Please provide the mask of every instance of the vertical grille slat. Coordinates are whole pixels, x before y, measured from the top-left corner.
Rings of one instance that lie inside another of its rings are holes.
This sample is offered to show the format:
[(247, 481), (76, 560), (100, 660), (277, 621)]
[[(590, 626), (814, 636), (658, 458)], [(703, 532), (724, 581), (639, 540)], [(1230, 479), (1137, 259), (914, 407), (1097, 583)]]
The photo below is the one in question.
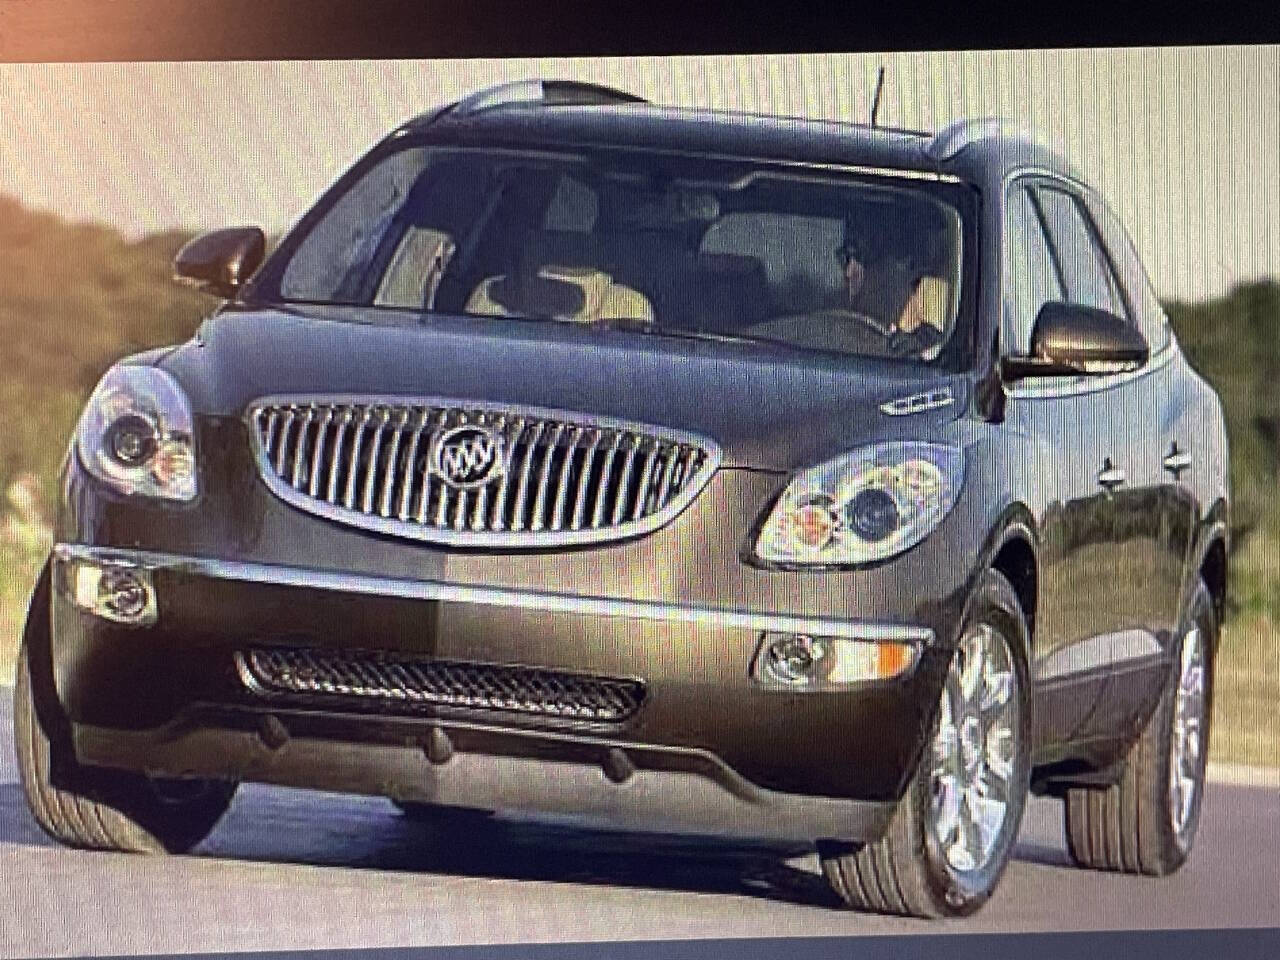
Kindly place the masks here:
[(459, 531), (465, 529), (468, 508), (469, 492), (464, 490), (459, 492), (457, 499), (456, 506), (454, 510), (453, 529)]
[(333, 431), (333, 452), (329, 454), (329, 488), (325, 495), (325, 502), (332, 503), (338, 503), (338, 485), (342, 479), (342, 441), (347, 439), (347, 430), (351, 424), (351, 408), (346, 408), (338, 421), (338, 428)]
[(701, 458), (700, 452), (695, 448), (689, 448), (686, 452), (681, 464), (678, 481), (682, 490), (687, 485)]
[(308, 407), (305, 414), (305, 418), (300, 425), (295, 442), (292, 457), (292, 464), (291, 485), (296, 489), (300, 489), (306, 474), (307, 463), (306, 448), (310, 427), (314, 419), (315, 407)]
[(269, 459), (273, 458), (276, 447), (276, 430), (279, 418), (279, 412), (273, 409), (268, 416), (267, 425), (265, 429), (264, 446), (265, 453)]
[(341, 474), (342, 453), (344, 440), (353, 418), (352, 410), (348, 408), (344, 412), (335, 434), (333, 451), (331, 455), (329, 480), (326, 501), (330, 504), (336, 504), (338, 500), (338, 492)]
[(600, 528), (604, 520), (604, 514), (609, 486), (612, 475), (612, 467), (623, 439), (623, 434), (619, 432), (613, 436), (613, 442), (607, 451), (602, 465), (600, 477), (597, 484), (592, 522), (592, 528)]
[(348, 468), (346, 488), (343, 500), (343, 506), (349, 510), (354, 509), (356, 501), (356, 491), (359, 472), (360, 455), (365, 429), (372, 415), (371, 409), (366, 408), (355, 429), (352, 439), (352, 446)]
[(448, 521), (448, 514), (450, 491), (450, 487), (442, 482), (439, 486), (439, 490), (435, 520), (435, 526), (439, 528), (446, 528)]
[(582, 542), (636, 534), (665, 521), (664, 513), (700, 491), (719, 461), (715, 448), (659, 429), (594, 423), (579, 418), (480, 406), (315, 397), (261, 403), (245, 413), (261, 472), (271, 490), (294, 505), (350, 525), (426, 540), (499, 545)]
[(515, 452), (525, 430), (526, 422), (522, 417), (515, 421), (515, 427), (513, 432), (506, 434), (506, 449), (509, 455), (507, 463), (508, 468), (501, 478), (495, 498), (490, 526), (490, 530), (497, 531), (506, 529), (505, 519), (503, 514), (510, 484), (512, 469), (515, 465)]
[(365, 476), (362, 508), (361, 512), (368, 514), (373, 512), (378, 474), (379, 456), (385, 433), (390, 417), (390, 411), (384, 409), (381, 413), (381, 422), (375, 425), (372, 432), (372, 439)]
[(379, 513), (384, 518), (390, 516), (392, 499), (399, 475), (398, 455), (404, 432), (409, 420), (410, 412), (407, 408), (400, 411), (399, 422), (392, 430), (391, 444), (388, 450), (387, 458), (383, 474), (383, 482)]
[(622, 471), (614, 498), (614, 507), (612, 517), (612, 523), (615, 527), (621, 523), (626, 509), (628, 488), (638, 450), (638, 438), (632, 437), (631, 444), (624, 459)]
[(640, 519), (644, 514), (654, 470), (659, 454), (659, 448), (656, 443), (646, 456), (630, 519), (635, 520)]
[(603, 434), (601, 430), (595, 428), (590, 445), (585, 450), (570, 526), (572, 530), (576, 531), (582, 528), (587, 505), (591, 470), (594, 463), (596, 452)]
[(419, 415), (418, 424), (414, 431), (406, 457), (403, 483), (398, 515), (398, 520), (407, 521), (410, 517), (410, 505), (417, 473), (417, 455), (423, 433), (426, 428), (430, 412), (429, 410), (422, 410)]
[(544, 528), (544, 518), (552, 468), (565, 427), (564, 423), (559, 423), (553, 429), (549, 440), (544, 445), (544, 453), (539, 476), (533, 509), (533, 513), (529, 529), (536, 532)]
[(531, 432), (526, 444), (526, 452), (524, 457), (516, 492), (516, 497), (510, 529), (515, 532), (519, 532), (528, 526), (525, 510), (528, 493), (530, 475), (537, 448), (537, 444), (543, 433), (546, 425), (544, 421), (538, 421)]
[(669, 496), (673, 493), (672, 482), (676, 466), (679, 460), (680, 448), (676, 446), (667, 451), (665, 462), (655, 504), (655, 509), (660, 510), (666, 506)]
[(579, 444), (584, 431), (582, 427), (575, 427), (566, 451), (561, 459), (559, 479), (552, 513), (551, 530), (558, 531), (563, 527), (567, 496), (574, 462)]
[(325, 448), (329, 429), (333, 419), (333, 407), (326, 407), (322, 418), (317, 427), (316, 440), (313, 446), (308, 495), (316, 498), (320, 492), (322, 471), (325, 463), (324, 458)]
[(287, 457), (289, 446), (288, 442), (291, 428), (296, 417), (296, 410), (290, 406), (285, 413), (280, 435), (277, 442), (275, 468), (277, 475), (284, 476), (286, 472)]

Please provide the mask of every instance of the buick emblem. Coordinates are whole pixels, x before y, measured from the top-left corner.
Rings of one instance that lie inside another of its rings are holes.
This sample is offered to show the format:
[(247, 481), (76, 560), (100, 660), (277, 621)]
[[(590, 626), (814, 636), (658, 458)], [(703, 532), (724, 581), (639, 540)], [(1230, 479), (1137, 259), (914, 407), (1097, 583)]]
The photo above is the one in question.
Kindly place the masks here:
[(430, 456), (430, 469), (453, 488), (463, 490), (476, 489), (501, 476), (506, 468), (501, 439), (493, 430), (484, 426), (465, 424), (444, 431), (437, 435)]

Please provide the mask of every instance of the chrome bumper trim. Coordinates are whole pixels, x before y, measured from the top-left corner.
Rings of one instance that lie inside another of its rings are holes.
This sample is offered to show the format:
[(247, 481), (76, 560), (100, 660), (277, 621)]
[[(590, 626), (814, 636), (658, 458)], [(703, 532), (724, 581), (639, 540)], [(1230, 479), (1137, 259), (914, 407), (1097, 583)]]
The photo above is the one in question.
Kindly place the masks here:
[(911, 625), (863, 622), (780, 613), (744, 611), (575, 595), (400, 578), (156, 552), (60, 543), (54, 547), (54, 557), (59, 563), (84, 562), (129, 566), (210, 578), (370, 595), (525, 609), (547, 612), (688, 623), (724, 628), (800, 633), (870, 640), (886, 640), (933, 644), (934, 636), (932, 629)]

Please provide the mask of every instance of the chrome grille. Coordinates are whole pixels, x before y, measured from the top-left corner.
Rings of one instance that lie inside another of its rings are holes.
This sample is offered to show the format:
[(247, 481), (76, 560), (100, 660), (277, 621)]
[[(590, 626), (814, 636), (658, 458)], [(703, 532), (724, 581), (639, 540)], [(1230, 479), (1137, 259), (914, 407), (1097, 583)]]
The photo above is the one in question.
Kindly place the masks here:
[[(652, 427), (541, 409), (364, 399), (290, 398), (265, 400), (250, 408), (248, 419), (260, 471), (274, 493), (298, 507), (355, 526), (419, 539), (461, 544), (524, 546), (616, 539), (655, 530), (684, 508), (706, 483), (719, 461), (718, 447), (703, 438)], [(457, 427), (483, 427), (496, 442), (504, 469), (478, 485), (453, 483), (442, 474), (434, 446)]]
[(339, 651), (275, 647), (244, 650), (234, 655), (241, 682), (256, 694), (344, 698), (378, 708), (408, 711), (427, 706), (506, 711), (600, 722), (621, 722), (636, 712), (645, 694), (639, 681), (588, 676), (546, 669), (445, 660), (403, 658), (387, 653)]

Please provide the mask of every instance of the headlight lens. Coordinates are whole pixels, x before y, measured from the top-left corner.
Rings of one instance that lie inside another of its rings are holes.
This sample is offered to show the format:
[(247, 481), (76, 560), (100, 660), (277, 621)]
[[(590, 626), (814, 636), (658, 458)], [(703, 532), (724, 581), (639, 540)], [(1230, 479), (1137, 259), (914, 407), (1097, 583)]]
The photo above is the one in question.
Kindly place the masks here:
[(860, 564), (888, 558), (917, 544), (929, 534), (953, 507), (963, 481), (964, 453), (956, 447), (918, 442), (893, 442), (867, 447), (819, 465), (796, 476), (787, 487), (763, 527), (756, 543), (756, 556), (767, 562), (790, 564), (841, 565)]
[(175, 379), (157, 368), (142, 366), (116, 366), (107, 372), (88, 401), (77, 428), (77, 447), (81, 462), (93, 476), (123, 493), (183, 501), (192, 500), (197, 494), (192, 415), (188, 399)]

